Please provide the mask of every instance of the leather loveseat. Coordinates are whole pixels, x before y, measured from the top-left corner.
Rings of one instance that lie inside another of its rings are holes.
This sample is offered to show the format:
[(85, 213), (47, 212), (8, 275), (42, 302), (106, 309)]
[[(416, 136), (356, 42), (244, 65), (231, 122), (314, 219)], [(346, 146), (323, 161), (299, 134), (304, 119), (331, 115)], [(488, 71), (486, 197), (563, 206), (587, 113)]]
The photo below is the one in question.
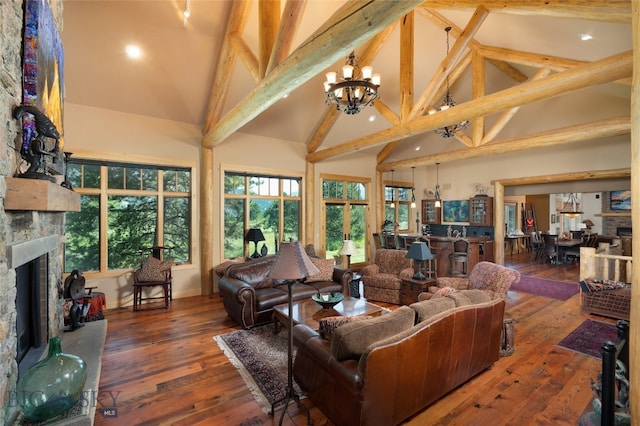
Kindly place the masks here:
[[(225, 309), (231, 318), (246, 329), (272, 321), (273, 307), (279, 304), (288, 303), (288, 288), (286, 284), (279, 285), (267, 276), (275, 257), (272, 255), (228, 266), (219, 280), (219, 289)], [(353, 275), (351, 271), (334, 267), (333, 260), (310, 258), (319, 268), (321, 272), (316, 276), (307, 278), (304, 283), (295, 283), (292, 287), (293, 301), (309, 298), (319, 292), (340, 292), (348, 295), (348, 287)]]
[(501, 298), (493, 299), (481, 290), (466, 290), (401, 307), (380, 317), (350, 322), (336, 328), (328, 340), (304, 324), (296, 325), (293, 332), (297, 353), (294, 363), (294, 378), (300, 387), (320, 410), (338, 426), (379, 425), (389, 426), (400, 423), (491, 366), (499, 357), (500, 343), (505, 303)]

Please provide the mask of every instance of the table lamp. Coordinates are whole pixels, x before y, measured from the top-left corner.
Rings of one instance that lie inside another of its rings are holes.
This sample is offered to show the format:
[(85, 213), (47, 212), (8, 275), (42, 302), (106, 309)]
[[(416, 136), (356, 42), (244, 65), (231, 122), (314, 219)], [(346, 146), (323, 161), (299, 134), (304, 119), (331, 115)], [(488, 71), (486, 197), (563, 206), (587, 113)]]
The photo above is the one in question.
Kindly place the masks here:
[(429, 260), (434, 258), (434, 257), (425, 241), (414, 241), (411, 245), (406, 255), (406, 257), (418, 262), (418, 271), (413, 275), (413, 279), (418, 280), (425, 280), (426, 276), (422, 272), (422, 262), (425, 260)]
[(290, 242), (282, 242), (279, 251), (276, 256), (268, 274), (271, 279), (284, 281), (288, 287), (288, 382), (286, 396), (272, 404), (271, 415), (273, 415), (275, 406), (284, 403), (283, 409), (278, 425), (282, 425), (284, 415), (291, 400), (296, 401), (298, 407), (302, 407), (306, 410), (307, 416), (307, 424), (311, 424), (310, 414), (304, 405), (300, 403), (300, 398), (297, 394), (293, 386), (293, 356), (292, 352), (293, 344), (292, 327), (293, 329), (292, 306), (292, 285), (297, 281), (320, 272), (318, 268), (311, 262), (302, 245), (299, 241), (294, 241)]
[(249, 257), (253, 259), (261, 257), (257, 250), (257, 244), (261, 241), (266, 241), (260, 228), (250, 228), (247, 232), (245, 236), (245, 241), (254, 242), (254, 253)]
[(354, 243), (353, 240), (348, 239), (343, 241), (343, 244), (341, 248), (338, 253), (338, 254), (347, 256), (347, 269), (350, 269), (350, 259), (351, 255), (359, 253), (359, 252), (356, 248)]

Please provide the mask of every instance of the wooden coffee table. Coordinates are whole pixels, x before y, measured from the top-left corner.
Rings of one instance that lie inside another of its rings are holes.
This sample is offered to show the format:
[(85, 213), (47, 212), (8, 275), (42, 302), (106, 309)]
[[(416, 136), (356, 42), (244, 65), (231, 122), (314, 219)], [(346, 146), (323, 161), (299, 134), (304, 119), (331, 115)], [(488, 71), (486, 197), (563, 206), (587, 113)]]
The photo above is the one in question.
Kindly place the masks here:
[[(306, 299), (293, 302), (292, 308), (293, 314), (292, 318), (294, 325), (299, 324), (305, 324), (315, 330), (319, 330), (319, 321), (323, 318), (334, 316), (357, 316), (361, 315), (380, 316), (383, 312), (383, 308), (359, 298), (356, 298), (345, 295), (344, 300), (336, 305), (331, 309), (324, 309), (316, 302), (311, 299)], [(280, 324), (287, 326), (289, 317), (288, 314), (288, 303), (274, 306), (273, 322), (274, 320), (274, 334), (280, 332)]]

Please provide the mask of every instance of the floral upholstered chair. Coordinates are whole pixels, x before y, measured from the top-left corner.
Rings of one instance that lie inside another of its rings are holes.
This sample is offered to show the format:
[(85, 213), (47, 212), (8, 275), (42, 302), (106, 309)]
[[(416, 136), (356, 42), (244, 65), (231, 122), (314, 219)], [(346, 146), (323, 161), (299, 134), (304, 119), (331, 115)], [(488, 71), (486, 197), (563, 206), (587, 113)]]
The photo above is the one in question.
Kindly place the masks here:
[(380, 301), (395, 304), (400, 304), (401, 277), (411, 277), (414, 273), (411, 259), (406, 258), (407, 250), (383, 249), (378, 249), (375, 254), (375, 263), (364, 267), (361, 271), (364, 294), (364, 297), (369, 300)]
[(516, 270), (497, 264), (490, 262), (483, 261), (476, 264), (470, 273), (468, 278), (440, 277), (436, 278), (436, 286), (429, 287), (429, 293), (436, 293), (439, 289), (447, 287), (458, 290), (475, 289), (486, 291), (493, 300), (499, 298), (506, 299), (507, 292), (512, 284), (520, 281), (520, 273)]

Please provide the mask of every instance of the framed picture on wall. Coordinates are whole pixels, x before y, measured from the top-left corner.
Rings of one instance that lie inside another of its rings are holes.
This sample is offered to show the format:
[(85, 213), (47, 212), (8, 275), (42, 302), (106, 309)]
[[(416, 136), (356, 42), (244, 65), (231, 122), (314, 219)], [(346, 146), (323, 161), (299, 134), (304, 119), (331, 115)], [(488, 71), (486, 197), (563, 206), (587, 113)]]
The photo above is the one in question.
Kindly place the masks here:
[(442, 200), (442, 223), (469, 223), (469, 200)]
[(631, 211), (631, 190), (626, 190), (624, 191), (611, 191), (610, 196), (610, 209), (614, 211)]

